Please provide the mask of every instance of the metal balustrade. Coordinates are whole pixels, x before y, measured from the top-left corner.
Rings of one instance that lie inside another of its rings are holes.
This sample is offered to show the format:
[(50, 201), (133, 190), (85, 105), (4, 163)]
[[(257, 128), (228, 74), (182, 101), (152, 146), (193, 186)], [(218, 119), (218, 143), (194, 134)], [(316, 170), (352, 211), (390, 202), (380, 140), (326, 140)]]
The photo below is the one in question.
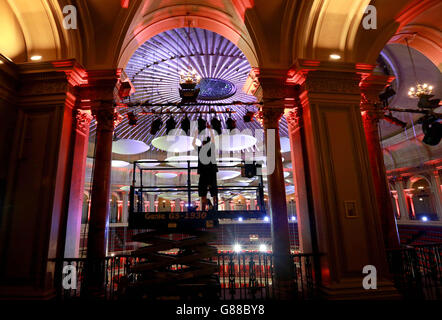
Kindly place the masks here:
[[(275, 286), (273, 264), (273, 258), (271, 253), (251, 252), (232, 253), (220, 253), (210, 260), (218, 262), (218, 274), (221, 290), (218, 298), (222, 300), (267, 300), (278, 299), (278, 291)], [(118, 255), (105, 258), (96, 264), (105, 269), (101, 295), (98, 296), (106, 300), (110, 300), (122, 298), (122, 288), (124, 284), (131, 281), (130, 267), (139, 261), (129, 255)], [(294, 254), (293, 259), (294, 281), (294, 298), (305, 299), (312, 299), (316, 297), (316, 285), (314, 280), (313, 255), (309, 254)], [(59, 299), (72, 299), (84, 297), (88, 295), (84, 287), (86, 258), (77, 258), (75, 259), (63, 259), (58, 270), (62, 270), (67, 265), (73, 265), (76, 270), (76, 286), (64, 290), (62, 278), (55, 280)], [(175, 265), (170, 268), (180, 269), (187, 266)]]
[(398, 289), (406, 299), (415, 299), (438, 300), (442, 299), (442, 244), (428, 244), (402, 248), (388, 251), (388, 259), (390, 271), (393, 277), (395, 284)]

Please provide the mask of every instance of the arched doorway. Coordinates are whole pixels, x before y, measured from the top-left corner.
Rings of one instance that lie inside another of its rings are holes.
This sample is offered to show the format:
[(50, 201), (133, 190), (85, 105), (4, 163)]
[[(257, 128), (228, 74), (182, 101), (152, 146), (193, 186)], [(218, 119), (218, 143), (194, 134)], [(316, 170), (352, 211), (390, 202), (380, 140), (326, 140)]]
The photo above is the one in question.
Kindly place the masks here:
[(437, 220), (437, 216), (435, 204), (435, 200), (433, 192), (431, 191), (430, 184), (426, 178), (422, 177), (418, 177), (412, 180), (411, 188), (412, 190), (412, 199), (415, 217), (417, 220), (426, 221), (433, 220)]

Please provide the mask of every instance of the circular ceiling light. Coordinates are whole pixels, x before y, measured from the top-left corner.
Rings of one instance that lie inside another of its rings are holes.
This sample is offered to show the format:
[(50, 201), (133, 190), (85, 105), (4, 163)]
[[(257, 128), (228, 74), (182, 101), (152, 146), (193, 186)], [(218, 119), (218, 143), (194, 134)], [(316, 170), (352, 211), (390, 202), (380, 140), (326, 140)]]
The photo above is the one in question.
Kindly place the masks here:
[(120, 168), (128, 166), (131, 163), (124, 161), (116, 160), (112, 160), (111, 166), (114, 168)]
[(174, 161), (168, 164), (175, 167), (183, 168), (187, 168), (188, 164), (188, 161), (191, 161), (190, 164), (191, 167), (194, 167), (198, 165), (198, 156), (186, 155), (183, 155), (179, 156), (175, 156), (169, 157), (164, 160), (169, 161)]
[(167, 179), (171, 179), (177, 177), (177, 174), (176, 173), (164, 172), (160, 172), (156, 173), (156, 175), (158, 178)]
[(112, 147), (112, 152), (119, 154), (131, 155), (138, 154), (145, 152), (149, 150), (149, 146), (143, 142), (138, 140), (128, 139), (119, 139), (121, 140), (114, 141)]
[(159, 165), (158, 161), (154, 159), (141, 159), (137, 161), (144, 161), (146, 162), (138, 163), (139, 166), (143, 168), (147, 168), (154, 167)]
[(227, 99), (232, 96), (236, 93), (236, 87), (231, 81), (215, 78), (203, 78), (197, 87), (201, 89), (198, 96), (198, 100), (210, 100), (210, 101)]
[(30, 60), (35, 61), (39, 61), (43, 58), (42, 57), (41, 55), (34, 55), (30, 57)]
[(235, 178), (239, 176), (240, 176), (240, 172), (238, 171), (224, 170), (217, 172), (217, 176), (219, 180), (227, 180)]
[(218, 149), (225, 151), (237, 151), (253, 147), (256, 144), (257, 140), (256, 138), (250, 135), (242, 134), (238, 134), (228, 135), (224, 134), (215, 137), (215, 143)]
[[(152, 140), (152, 145), (156, 148), (163, 151), (177, 153), (181, 153), (190, 151), (194, 150), (192, 143), (194, 137), (186, 136), (182, 130), (177, 130), (176, 132), (183, 134), (161, 136), (156, 138)], [(201, 145), (201, 140), (197, 139), (196, 143)]]
[(341, 58), (342, 57), (338, 54), (331, 54), (329, 55), (330, 59), (335, 60), (340, 60)]

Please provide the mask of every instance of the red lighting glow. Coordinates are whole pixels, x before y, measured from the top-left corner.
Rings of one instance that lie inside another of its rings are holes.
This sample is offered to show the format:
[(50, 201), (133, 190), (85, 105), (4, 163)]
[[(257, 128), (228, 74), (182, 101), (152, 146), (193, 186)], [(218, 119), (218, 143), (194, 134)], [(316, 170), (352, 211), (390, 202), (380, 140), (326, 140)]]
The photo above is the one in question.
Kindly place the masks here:
[(129, 6), (130, 0), (121, 0), (121, 7), (124, 8), (128, 8)]

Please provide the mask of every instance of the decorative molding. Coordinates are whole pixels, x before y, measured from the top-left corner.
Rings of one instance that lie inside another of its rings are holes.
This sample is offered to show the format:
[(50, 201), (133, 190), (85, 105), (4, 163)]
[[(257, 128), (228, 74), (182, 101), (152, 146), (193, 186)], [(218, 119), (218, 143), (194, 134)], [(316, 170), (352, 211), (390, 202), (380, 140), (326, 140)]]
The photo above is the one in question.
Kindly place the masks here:
[(92, 113), (95, 118), (97, 122), (97, 130), (108, 131), (113, 131), (115, 126), (114, 121), (116, 120), (117, 116), (114, 107), (110, 107), (112, 108), (92, 109)]
[(91, 121), (93, 118), (90, 111), (77, 109), (79, 110), (75, 110), (75, 120), (76, 118), (75, 125), (76, 129), (85, 134), (87, 134), (89, 130), (89, 126)]
[(262, 108), (262, 110), (258, 113), (257, 117), (261, 120), (264, 128), (267, 129), (279, 129), (279, 122), (284, 113), (284, 108)]
[(360, 95), (360, 89), (359, 85), (360, 79), (360, 75), (352, 73), (335, 72), (323, 71), (312, 71), (307, 74), (305, 85), (305, 89), (309, 92), (320, 93), (343, 94), (349, 94)]

